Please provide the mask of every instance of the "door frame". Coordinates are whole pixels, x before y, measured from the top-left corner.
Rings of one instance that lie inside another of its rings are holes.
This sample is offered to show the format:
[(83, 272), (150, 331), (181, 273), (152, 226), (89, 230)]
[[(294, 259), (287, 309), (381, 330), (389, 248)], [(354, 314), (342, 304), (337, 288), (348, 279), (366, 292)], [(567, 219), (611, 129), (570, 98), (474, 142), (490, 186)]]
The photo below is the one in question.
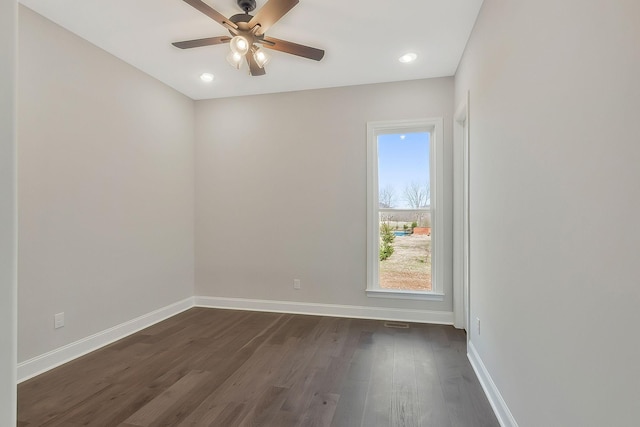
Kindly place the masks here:
[(464, 100), (460, 102), (454, 116), (454, 253), (454, 326), (465, 329), (468, 337), (470, 330), (470, 302), (471, 298), (470, 287), (470, 169), (469, 92), (467, 92)]

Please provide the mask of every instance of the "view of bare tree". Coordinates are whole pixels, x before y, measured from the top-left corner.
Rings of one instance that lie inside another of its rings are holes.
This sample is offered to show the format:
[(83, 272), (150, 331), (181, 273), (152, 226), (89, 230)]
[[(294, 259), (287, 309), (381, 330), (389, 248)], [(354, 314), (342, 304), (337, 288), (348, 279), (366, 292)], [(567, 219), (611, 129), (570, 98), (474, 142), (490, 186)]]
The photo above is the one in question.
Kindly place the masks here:
[[(425, 208), (430, 205), (430, 186), (428, 182), (421, 184), (414, 181), (404, 187), (404, 194), (405, 200), (411, 208), (416, 209)], [(419, 212), (414, 215), (419, 226), (425, 226), (422, 222), (424, 215), (423, 213)]]
[(425, 208), (429, 206), (430, 202), (430, 186), (428, 182), (424, 184), (420, 184), (417, 182), (413, 182), (406, 186), (404, 190), (404, 194), (405, 200), (409, 205), (413, 209)]
[(396, 195), (395, 194), (395, 189), (391, 186), (387, 186), (382, 189), (380, 189), (379, 194), (379, 208), (392, 208), (394, 207)]

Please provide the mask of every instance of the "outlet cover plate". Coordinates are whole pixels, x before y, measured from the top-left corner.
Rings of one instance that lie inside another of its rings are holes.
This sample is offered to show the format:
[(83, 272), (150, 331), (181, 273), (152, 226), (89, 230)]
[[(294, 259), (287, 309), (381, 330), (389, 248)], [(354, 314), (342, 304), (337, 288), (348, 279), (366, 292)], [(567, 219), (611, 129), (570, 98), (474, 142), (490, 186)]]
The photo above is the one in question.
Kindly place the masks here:
[(64, 312), (53, 315), (55, 316), (54, 317), (54, 328), (56, 329), (64, 327), (65, 322), (64, 317)]

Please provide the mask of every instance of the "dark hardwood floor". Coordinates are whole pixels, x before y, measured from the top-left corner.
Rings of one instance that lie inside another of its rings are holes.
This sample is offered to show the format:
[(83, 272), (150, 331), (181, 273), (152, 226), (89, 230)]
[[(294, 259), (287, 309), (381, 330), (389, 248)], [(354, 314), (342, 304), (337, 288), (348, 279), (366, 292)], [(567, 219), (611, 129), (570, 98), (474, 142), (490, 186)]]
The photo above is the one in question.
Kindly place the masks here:
[(18, 426), (276, 426), (391, 426), (478, 427), (499, 425), (466, 357), (465, 333), (448, 326), (409, 324), (409, 328), (390, 328), (382, 321), (194, 308), (21, 384), (18, 388)]

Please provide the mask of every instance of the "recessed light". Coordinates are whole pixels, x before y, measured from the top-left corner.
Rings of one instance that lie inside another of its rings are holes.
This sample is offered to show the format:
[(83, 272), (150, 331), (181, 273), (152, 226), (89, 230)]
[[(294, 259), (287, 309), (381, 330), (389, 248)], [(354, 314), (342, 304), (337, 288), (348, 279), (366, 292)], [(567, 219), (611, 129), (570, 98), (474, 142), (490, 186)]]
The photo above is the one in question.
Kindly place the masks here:
[(202, 75), (201, 73), (200, 79), (205, 82), (210, 82), (214, 80), (214, 75), (210, 73), (203, 73)]
[(410, 52), (411, 53), (407, 53), (401, 56), (398, 60), (403, 63), (409, 63), (415, 61), (417, 58), (417, 54)]

